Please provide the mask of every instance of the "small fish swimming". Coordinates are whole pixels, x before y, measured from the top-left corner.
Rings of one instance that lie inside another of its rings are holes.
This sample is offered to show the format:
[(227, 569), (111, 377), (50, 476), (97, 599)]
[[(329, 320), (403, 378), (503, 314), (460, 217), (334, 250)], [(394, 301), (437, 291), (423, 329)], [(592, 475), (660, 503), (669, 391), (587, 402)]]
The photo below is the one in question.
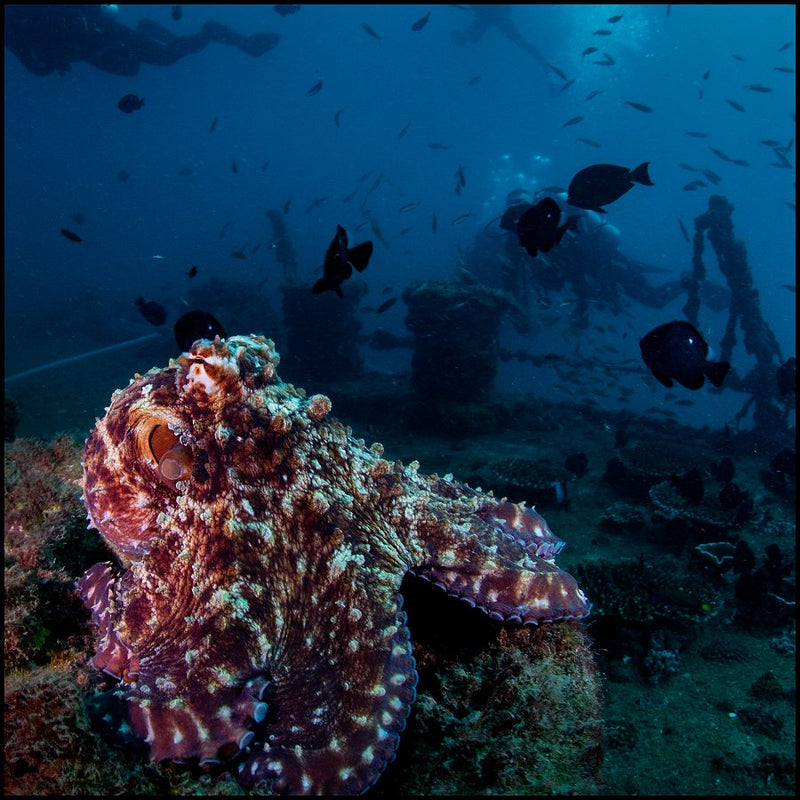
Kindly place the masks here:
[(745, 112), (746, 110), (741, 104), (728, 98), (723, 98), (731, 107), (740, 112)]
[(622, 14), (618, 14), (611, 17), (609, 17), (607, 21), (612, 24), (614, 24), (618, 22), (622, 19), (624, 15)]
[(601, 213), (606, 213), (602, 206), (615, 201), (631, 189), (637, 183), (650, 186), (654, 185), (649, 176), (648, 171), (649, 162), (644, 162), (632, 170), (620, 166), (605, 164), (592, 165), (579, 171), (569, 184), (567, 203), (571, 205)]
[(525, 210), (517, 221), (517, 229), (520, 245), (533, 257), (537, 256), (538, 252), (547, 253), (559, 242), (572, 222), (569, 218), (563, 225), (559, 225), (561, 214), (561, 210), (557, 202), (552, 197), (546, 197), (538, 203)]
[(399, 132), (397, 136), (398, 140), (402, 139), (407, 133), (411, 125), (411, 121), (410, 121), (406, 123), (406, 124)]
[(74, 242), (82, 242), (83, 240), (79, 235), (70, 230), (65, 228), (61, 228), (60, 231), (61, 235), (70, 240)]
[(589, 138), (577, 137), (576, 141), (580, 142), (592, 147), (598, 148), (602, 147), (600, 143), (594, 140), (588, 139)]
[(603, 36), (607, 36), (612, 34), (612, 31), (605, 29), (600, 29), (593, 32), (593, 35)]
[(412, 24), (411, 30), (416, 32), (422, 30), (425, 26), (429, 20), (431, 12), (429, 10), (428, 13), (422, 17)]
[(750, 84), (745, 86), (746, 89), (763, 93), (769, 93), (773, 90), (769, 87), (757, 83), (755, 84)]
[(241, 260), (246, 260), (246, 255), (243, 250), (233, 250), (230, 255), (234, 258)]
[(592, 62), (596, 65), (607, 66), (612, 66), (616, 64), (616, 62), (610, 54), (603, 52), (604, 60), (601, 61), (599, 60)]
[(320, 78), (320, 80), (305, 92), (306, 96), (313, 96), (319, 93), (323, 87), (323, 82)]
[(668, 388), (672, 387), (675, 380), (687, 389), (695, 390), (701, 388), (707, 376), (714, 386), (721, 387), (730, 367), (730, 362), (712, 362), (707, 360), (709, 348), (702, 336), (695, 327), (685, 321), (674, 321), (656, 327), (640, 340), (640, 347), (643, 360), (658, 381)]
[(578, 116), (572, 118), (563, 124), (562, 127), (566, 127), (574, 125), (579, 123), (584, 120), (584, 116)]
[(357, 245), (352, 248), (348, 248), (348, 239), (346, 231), (341, 225), (337, 225), (337, 231), (328, 248), (325, 258), (322, 278), (317, 281), (312, 288), (313, 293), (317, 294), (329, 290), (335, 291), (341, 299), (344, 296), (341, 289), (341, 283), (352, 275), (353, 268), (359, 271), (366, 269), (373, 251), (373, 241), (366, 241)]
[(368, 33), (369, 35), (377, 40), (381, 40), (383, 38), (368, 24), (362, 21), (361, 25), (362, 29)]
[(625, 100), (623, 102), (628, 105), (640, 111), (647, 113), (651, 113), (653, 110), (650, 106), (637, 102)]
[(171, 16), (173, 20), (178, 21), (182, 18), (182, 9), (181, 5), (173, 5), (171, 9)]
[(690, 244), (690, 237), (688, 232), (683, 222), (680, 219), (678, 220), (681, 232), (686, 242)]
[(450, 146), (439, 142), (431, 142), (426, 145), (431, 149), (438, 150), (444, 150), (449, 149)]
[(145, 103), (145, 99), (134, 94), (125, 94), (118, 102), (118, 108), (125, 113), (129, 114), (136, 110), (141, 109)]
[(340, 119), (341, 115), (345, 109), (344, 107), (337, 110), (337, 111), (334, 116), (334, 120), (336, 128), (340, 127)]
[(139, 296), (135, 303), (143, 317), (149, 322), (155, 326), (161, 326), (166, 320), (166, 311), (162, 305), (154, 301), (145, 302), (143, 298)]
[(582, 52), (582, 56), (585, 56), (599, 51), (597, 47), (586, 47)]
[(386, 300), (380, 304), (376, 310), (375, 314), (381, 314), (390, 308), (397, 302), (398, 298), (397, 297), (393, 297)]
[(585, 101), (588, 101), (592, 99), (602, 93), (606, 90), (593, 90), (586, 96)]
[(217, 126), (218, 121), (218, 117), (215, 117), (211, 124), (209, 128), (209, 133), (213, 133), (215, 130)]
[(190, 278), (194, 278), (198, 273), (198, 268), (196, 265), (192, 265), (190, 269), (187, 271), (186, 275)]
[(481, 78), (481, 76), (480, 75), (476, 75), (469, 79), (468, 84), (468, 85), (473, 86), (479, 82)]
[(704, 132), (698, 131), (686, 131), (685, 135), (696, 138), (708, 138), (708, 134)]

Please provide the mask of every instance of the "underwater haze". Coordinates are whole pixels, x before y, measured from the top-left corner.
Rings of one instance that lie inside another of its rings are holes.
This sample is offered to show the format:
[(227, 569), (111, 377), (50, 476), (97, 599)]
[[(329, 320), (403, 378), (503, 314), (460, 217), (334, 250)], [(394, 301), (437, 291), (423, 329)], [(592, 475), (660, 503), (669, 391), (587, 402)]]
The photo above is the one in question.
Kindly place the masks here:
[[(216, 42), (168, 67), (143, 65), (137, 75), (119, 77), (79, 61), (63, 74), (33, 75), (5, 48), (5, 296), (7, 377), (65, 358), (157, 333), (144, 350), (136, 345), (72, 363), (69, 384), (110, 359), (118, 370), (109, 384), (177, 354), (171, 324), (201, 298), (230, 334), (259, 326), (258, 303), (265, 305), (261, 332), (281, 344), (274, 322), (284, 276), (266, 209), (283, 212), (302, 280), (315, 281), (338, 223), (347, 229), (352, 243), (372, 238), (376, 247), (368, 268), (357, 276), (369, 289), (361, 304), (373, 309), (415, 280), (455, 280), (460, 269), (481, 272), (468, 256), (476, 236), (498, 222), (509, 191), (565, 187), (580, 169), (599, 162), (633, 168), (647, 160), (654, 186), (637, 186), (607, 208), (605, 220), (620, 230), (620, 252), (649, 265), (657, 282), (679, 279), (692, 265), (692, 249), (680, 230), (706, 211), (710, 194), (722, 194), (734, 205), (735, 237), (744, 242), (764, 317), (774, 333), (784, 359), (795, 354), (794, 68), (794, 5), (559, 5), (513, 6), (510, 14), (520, 36), (538, 50), (548, 67), (496, 25), (469, 41), (474, 12), (468, 6), (302, 6), (294, 14), (278, 14), (273, 6), (185, 5), (176, 21), (169, 5), (121, 5), (116, 18), (128, 26), (148, 17), (177, 34), (195, 33), (209, 19), (246, 34), (269, 31), (280, 35), (277, 47), (257, 57)], [(663, 403), (664, 391), (640, 360), (638, 340), (656, 325), (682, 317), (683, 296), (662, 310), (631, 304), (622, 316), (597, 312), (585, 332), (571, 330), (568, 314), (574, 299), (568, 291), (550, 298), (549, 316), (523, 335), (506, 323), (503, 345), (536, 353), (575, 353), (636, 362), (618, 381), (630, 385), (632, 409)], [(710, 391), (707, 383), (689, 406), (672, 409), (686, 423), (721, 427), (748, 398), (734, 391)], [(559, 378), (550, 370), (513, 362), (502, 365), (495, 387), (504, 392), (541, 391), (557, 401)], [(401, 301), (382, 314), (363, 313), (366, 335), (378, 326), (403, 336), (405, 307)], [(233, 281), (248, 309), (245, 324), (230, 305), (215, 310), (212, 296), (219, 281)], [(88, 429), (101, 407), (86, 408), (85, 418), (42, 420), (38, 430), (23, 418), (21, 431), (40, 434), (71, 424)], [(714, 352), (718, 351), (727, 316), (701, 309), (700, 329)], [(366, 352), (367, 366), (386, 371), (408, 370), (409, 354)], [(168, 323), (156, 329), (134, 304), (138, 297), (164, 306)], [(731, 368), (743, 376), (753, 364), (738, 337)], [(124, 114), (117, 103), (127, 93), (145, 99), (143, 107)], [(58, 384), (47, 371), (36, 374), (37, 394)], [(705, 248), (709, 279), (722, 283), (711, 248)], [(27, 378), (6, 385), (21, 396), (32, 391)], [(601, 406), (619, 407), (613, 398), (595, 396)], [(703, 168), (720, 178), (716, 185), (703, 180)], [(706, 184), (684, 189), (695, 178)]]

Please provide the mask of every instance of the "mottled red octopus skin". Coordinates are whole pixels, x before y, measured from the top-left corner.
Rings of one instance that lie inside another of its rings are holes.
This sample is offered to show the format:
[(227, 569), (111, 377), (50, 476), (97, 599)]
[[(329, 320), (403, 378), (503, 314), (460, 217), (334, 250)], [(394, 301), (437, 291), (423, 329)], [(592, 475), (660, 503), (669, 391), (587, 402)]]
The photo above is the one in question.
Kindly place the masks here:
[[(269, 781), (275, 789), (292, 793), (359, 793), (373, 784), (392, 757), (415, 695), (416, 672), (399, 589), (405, 574), (413, 572), (497, 619), (526, 624), (582, 618), (590, 606), (571, 576), (557, 568), (551, 559), (562, 545), (535, 510), (499, 499), (447, 477), (420, 475), (417, 464), (385, 461), (381, 445), (368, 447), (329, 415), (331, 402), (321, 394), (310, 398), (277, 377), (278, 356), (271, 341), (257, 336), (235, 336), (223, 341), (202, 340), (164, 369), (154, 369), (113, 394), (111, 404), (87, 441), (84, 459), (84, 496), (90, 519), (119, 557), (123, 570), (108, 564), (94, 565), (77, 584), (101, 638), (94, 665), (120, 679), (114, 692), (125, 708), (124, 734), (147, 743), (152, 760), (228, 759), (245, 786)], [(176, 458), (166, 469), (167, 480), (160, 472), (159, 459)]]

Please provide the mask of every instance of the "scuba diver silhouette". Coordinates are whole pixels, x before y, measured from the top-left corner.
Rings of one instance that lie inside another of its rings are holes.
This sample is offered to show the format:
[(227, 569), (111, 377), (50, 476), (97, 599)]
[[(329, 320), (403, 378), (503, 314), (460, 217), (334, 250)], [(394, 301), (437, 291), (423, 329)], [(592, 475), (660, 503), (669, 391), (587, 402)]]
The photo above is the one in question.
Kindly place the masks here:
[(455, 43), (460, 45), (469, 43), (473, 44), (479, 41), (490, 28), (495, 28), (513, 43), (532, 56), (548, 75), (555, 72), (562, 80), (566, 80), (566, 76), (546, 60), (535, 46), (523, 36), (512, 19), (512, 6), (507, 4), (494, 4), (492, 5), (479, 5), (459, 6), (473, 12), (475, 16), (470, 25), (463, 31), (455, 30), (451, 32), (451, 37)]
[(187, 55), (199, 52), (212, 42), (232, 45), (255, 58), (274, 48), (280, 38), (278, 34), (266, 32), (245, 36), (217, 22), (206, 22), (199, 33), (183, 36), (176, 35), (152, 20), (141, 20), (135, 30), (115, 20), (116, 6), (86, 5), (26, 5), (5, 5), (5, 45), (30, 72), (38, 75), (65, 74), (74, 62), (84, 61), (98, 69), (114, 74), (128, 76), (137, 74), (142, 63), (168, 67)]

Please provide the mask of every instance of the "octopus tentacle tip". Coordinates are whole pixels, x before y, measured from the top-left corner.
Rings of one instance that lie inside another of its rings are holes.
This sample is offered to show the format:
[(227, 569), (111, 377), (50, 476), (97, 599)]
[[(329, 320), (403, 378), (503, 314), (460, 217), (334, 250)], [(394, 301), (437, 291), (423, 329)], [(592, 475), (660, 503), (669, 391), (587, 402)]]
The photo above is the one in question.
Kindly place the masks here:
[(276, 375), (279, 358), (272, 341), (260, 336), (232, 336), (195, 342), (190, 351), (118, 389), (85, 445), (83, 491), (89, 519), (126, 566), (120, 571), (106, 562), (90, 568), (76, 585), (98, 631), (98, 650), (91, 663), (121, 681), (111, 700), (117, 738), (148, 751), (151, 758), (227, 765), (245, 786), (271, 783), (274, 790), (298, 794), (363, 792), (375, 783), (393, 757), (416, 695), (417, 673), (399, 587), (409, 571), (501, 623), (529, 625), (585, 616), (591, 607), (573, 579), (553, 564), (562, 544), (537, 512), (454, 480), (421, 474), (418, 463), (384, 460), (381, 445), (368, 447), (331, 416), (331, 400), (324, 395), (307, 395)]

